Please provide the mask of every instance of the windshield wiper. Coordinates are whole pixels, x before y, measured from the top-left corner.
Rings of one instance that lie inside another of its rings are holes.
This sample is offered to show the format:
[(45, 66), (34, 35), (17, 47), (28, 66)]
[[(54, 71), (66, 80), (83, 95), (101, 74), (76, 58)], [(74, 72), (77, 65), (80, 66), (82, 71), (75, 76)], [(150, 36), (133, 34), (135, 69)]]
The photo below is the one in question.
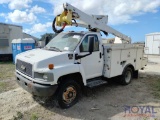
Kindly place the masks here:
[(52, 50), (62, 52), (59, 48), (54, 47), (50, 47), (49, 50)]

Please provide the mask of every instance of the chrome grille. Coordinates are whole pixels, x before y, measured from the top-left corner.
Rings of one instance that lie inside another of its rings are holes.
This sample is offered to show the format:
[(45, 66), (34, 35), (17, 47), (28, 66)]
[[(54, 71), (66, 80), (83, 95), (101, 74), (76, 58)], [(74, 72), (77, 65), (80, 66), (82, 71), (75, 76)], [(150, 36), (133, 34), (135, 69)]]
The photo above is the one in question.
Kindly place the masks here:
[(17, 59), (16, 68), (18, 70), (28, 76), (32, 77), (32, 64), (28, 63), (25, 62)]

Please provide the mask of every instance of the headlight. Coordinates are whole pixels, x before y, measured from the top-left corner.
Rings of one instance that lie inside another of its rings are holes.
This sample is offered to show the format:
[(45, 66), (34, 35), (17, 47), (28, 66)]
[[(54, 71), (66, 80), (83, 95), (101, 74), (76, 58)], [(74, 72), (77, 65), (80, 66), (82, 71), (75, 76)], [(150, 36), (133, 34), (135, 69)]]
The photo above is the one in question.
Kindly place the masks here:
[(53, 81), (54, 80), (53, 77), (53, 73), (41, 73), (35, 72), (34, 75), (35, 80), (36, 79), (48, 81)]
[(48, 75), (46, 74), (44, 74), (43, 77), (43, 79), (47, 80), (48, 79)]

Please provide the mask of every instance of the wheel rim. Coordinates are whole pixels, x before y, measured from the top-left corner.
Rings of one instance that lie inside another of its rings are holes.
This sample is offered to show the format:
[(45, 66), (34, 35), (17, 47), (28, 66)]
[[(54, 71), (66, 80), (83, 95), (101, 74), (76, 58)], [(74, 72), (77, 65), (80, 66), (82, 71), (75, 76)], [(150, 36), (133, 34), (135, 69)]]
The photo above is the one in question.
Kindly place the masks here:
[(62, 98), (63, 96), (63, 101), (67, 104), (69, 104), (74, 101), (77, 95), (77, 93), (75, 87), (71, 86), (67, 87), (64, 91), (63, 94)]
[(130, 71), (127, 71), (125, 76), (125, 80), (128, 84), (129, 83), (131, 79), (131, 75), (132, 76)]

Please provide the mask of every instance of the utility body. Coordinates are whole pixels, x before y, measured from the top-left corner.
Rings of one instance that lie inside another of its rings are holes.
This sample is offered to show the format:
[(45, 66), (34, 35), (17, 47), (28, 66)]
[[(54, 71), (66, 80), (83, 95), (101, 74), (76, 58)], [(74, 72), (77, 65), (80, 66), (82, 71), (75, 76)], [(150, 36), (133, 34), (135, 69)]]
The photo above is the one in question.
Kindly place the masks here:
[[(88, 87), (92, 88), (107, 83), (107, 78), (113, 78), (111, 77), (121, 76), (120, 82), (124, 85), (126, 85), (130, 83), (133, 76), (138, 76), (138, 70), (144, 67), (147, 63), (147, 58), (143, 57), (144, 53), (143, 47), (134, 44), (130, 44), (130, 38), (116, 31), (115, 30), (115, 34), (113, 28), (112, 31), (115, 35), (118, 34), (117, 36), (122, 36), (122, 40), (127, 41), (127, 43), (119, 44), (108, 44), (104, 43), (101, 37), (100, 31), (107, 33), (108, 31), (101, 28), (101, 26), (99, 30), (96, 25), (93, 32), (93, 25), (91, 24), (88, 32), (61, 32), (55, 37), (42, 49), (36, 49), (25, 52), (17, 55), (16, 60), (16, 75), (18, 84), (26, 90), (34, 95), (43, 96), (51, 96), (55, 95), (60, 106), (60, 107), (65, 108), (71, 107), (73, 105), (78, 101), (81, 92), (84, 87)], [(67, 3), (66, 6), (68, 5), (70, 10), (73, 8), (77, 15), (83, 20), (81, 11), (76, 11), (76, 8)], [(60, 26), (64, 26), (61, 22), (57, 20), (56, 23), (60, 22), (59, 23)], [(70, 24), (68, 21), (68, 25)], [(65, 20), (61, 21), (64, 22)]]

